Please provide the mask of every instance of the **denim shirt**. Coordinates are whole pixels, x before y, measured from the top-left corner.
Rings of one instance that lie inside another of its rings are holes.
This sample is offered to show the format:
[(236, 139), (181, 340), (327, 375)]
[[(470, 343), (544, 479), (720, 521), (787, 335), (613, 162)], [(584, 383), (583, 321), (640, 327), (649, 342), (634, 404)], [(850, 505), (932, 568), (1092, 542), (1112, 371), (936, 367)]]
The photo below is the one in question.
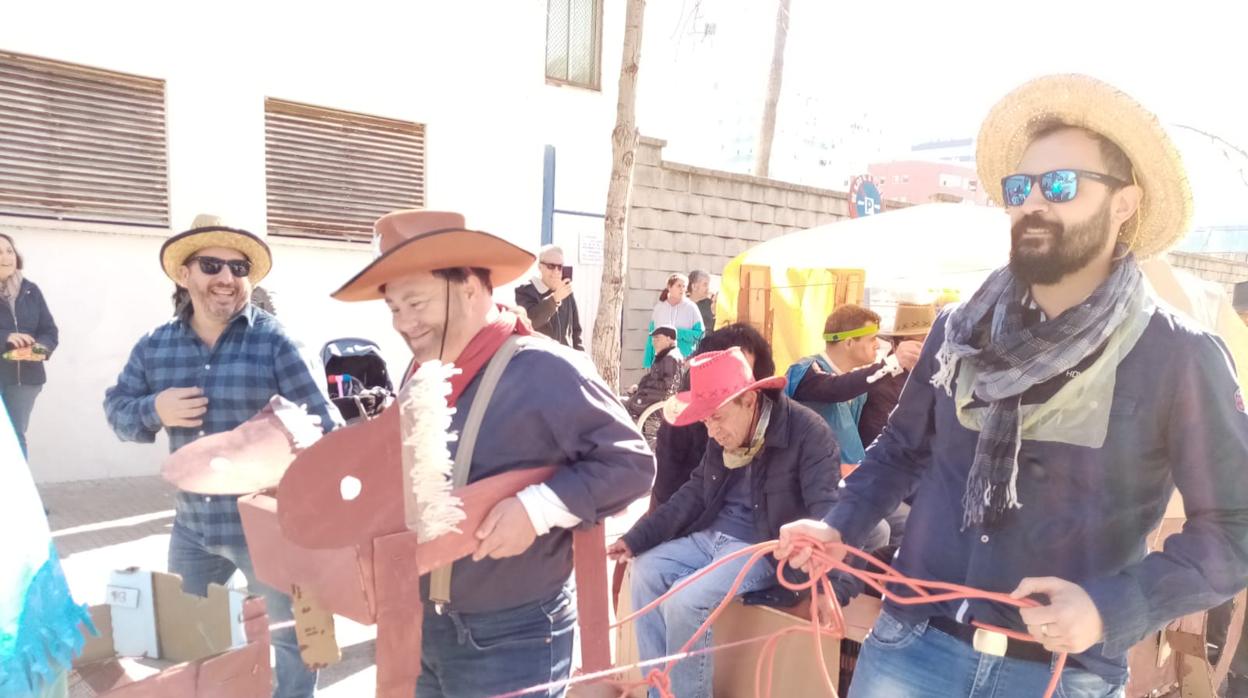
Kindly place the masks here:
[[(171, 452), (201, 437), (232, 430), (259, 412), (275, 394), (306, 407), (309, 414), (319, 416), (324, 432), (342, 425), (341, 415), (326, 395), (324, 373), (315, 357), (309, 357), (272, 315), (250, 304), (229, 323), (212, 349), (208, 348), (184, 318), (174, 318), (138, 340), (115, 385), (106, 390), (104, 406), (109, 424), (122, 440), (151, 443), (163, 427), (155, 407), (156, 395), (171, 387), (200, 387), (209, 404), (199, 428), (167, 427)], [(244, 545), (235, 497), (196, 498), (179, 495), (177, 523), (194, 527), (207, 544)]]
[[(1103, 641), (1075, 658), (1080, 665), (1117, 684), (1126, 681), (1126, 650), (1175, 618), (1215, 606), (1243, 588), (1248, 577), (1248, 420), (1228, 353), (1219, 340), (1160, 308), (1148, 320), (1142, 335), (1117, 366), (1105, 440), (1098, 448), (1055, 441), (1021, 440), (1017, 486), (1021, 508), (1011, 510), (996, 530), (962, 529), (962, 498), (979, 434), (960, 422), (953, 397), (931, 385), (936, 353), (944, 339), (946, 315), (938, 320), (890, 421), (826, 519), (851, 544), (862, 541), (871, 528), (912, 491), (916, 496), (895, 566), (907, 576), (1008, 593), (1025, 577), (1054, 576), (1080, 584), (1093, 599), (1105, 626)], [(908, 624), (937, 615), (1026, 631), (1016, 608), (983, 601), (904, 606), (889, 600), (887, 610)], [(1148, 544), (1177, 486), (1188, 516), (1183, 531), (1167, 539), (1161, 552), (1148, 553)], [(1053, 394), (1053, 386), (1045, 382), (1031, 391)]]

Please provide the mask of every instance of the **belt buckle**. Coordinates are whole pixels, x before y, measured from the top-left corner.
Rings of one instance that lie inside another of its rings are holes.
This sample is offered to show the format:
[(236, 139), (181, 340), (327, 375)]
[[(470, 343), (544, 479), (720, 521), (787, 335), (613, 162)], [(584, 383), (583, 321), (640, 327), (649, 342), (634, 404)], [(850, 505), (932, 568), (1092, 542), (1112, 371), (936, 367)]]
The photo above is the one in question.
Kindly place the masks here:
[(446, 604), (442, 602), (435, 602), (434, 607), (435, 613), (440, 616), (445, 614), (446, 609)]
[(981, 653), (999, 657), (1006, 656), (1009, 639), (1004, 634), (982, 628), (976, 628), (972, 643), (975, 650)]

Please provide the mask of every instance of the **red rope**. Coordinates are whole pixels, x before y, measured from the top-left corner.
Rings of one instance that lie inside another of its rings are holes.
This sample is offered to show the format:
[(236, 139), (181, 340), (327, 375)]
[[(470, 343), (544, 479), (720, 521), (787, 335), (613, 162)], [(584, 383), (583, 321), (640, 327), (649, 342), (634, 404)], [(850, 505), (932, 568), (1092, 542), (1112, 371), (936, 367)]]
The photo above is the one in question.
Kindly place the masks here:
[[(851, 574), (894, 602), (906, 605), (928, 604), (961, 599), (981, 599), (1023, 608), (1039, 605), (1029, 599), (1014, 599), (1007, 594), (984, 591), (956, 584), (912, 579), (856, 548), (840, 544), (831, 547), (833, 554), (820, 542), (804, 538), (795, 542), (795, 546), (811, 548), (810, 578), (804, 583), (792, 583), (783, 576), (784, 561), (778, 562), (777, 575), (780, 584), (794, 591), (811, 590), (809, 626), (789, 628), (748, 640), (691, 651), (692, 647), (736, 597), (740, 587), (754, 563), (777, 548), (777, 540), (755, 544), (724, 557), (682, 580), (658, 598), (609, 626), (614, 629), (658, 608), (662, 603), (717, 568), (743, 557), (750, 556), (723, 599), (680, 650), (669, 656), (500, 695), (494, 698), (517, 698), (523, 695), (607, 679), (633, 669), (663, 665), (649, 671), (642, 682), (609, 681), (626, 695), (638, 687), (655, 688), (662, 698), (676, 698), (671, 691), (670, 673), (676, 662), (692, 656), (763, 641), (755, 677), (756, 697), (770, 698), (775, 654), (783, 636), (799, 632), (812, 634), (813, 647), (827, 693), (834, 698), (838, 695), (823, 653), (823, 635), (843, 639), (847, 630), (843, 612), (827, 578), (829, 572), (835, 570)], [(1061, 652), (1043, 698), (1052, 698), (1065, 665), (1067, 653)], [(976, 622), (975, 625), (1019, 641), (1039, 642), (1031, 635)], [(820, 626), (818, 615), (819, 598), (821, 594), (830, 600), (832, 616), (828, 627)], [(912, 596), (889, 595), (885, 585), (900, 585), (912, 592)], [(850, 566), (848, 558), (857, 558), (880, 570), (875, 572)]]

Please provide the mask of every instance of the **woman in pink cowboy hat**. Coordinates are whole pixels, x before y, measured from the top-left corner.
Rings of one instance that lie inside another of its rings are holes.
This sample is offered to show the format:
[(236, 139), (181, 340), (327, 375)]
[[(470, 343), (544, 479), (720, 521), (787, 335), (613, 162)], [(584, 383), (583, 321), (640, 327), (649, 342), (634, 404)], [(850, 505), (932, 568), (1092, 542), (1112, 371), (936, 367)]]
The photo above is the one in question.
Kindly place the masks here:
[[(735, 551), (777, 536), (781, 526), (802, 517), (829, 510), (836, 496), (839, 464), (838, 448), (829, 426), (820, 416), (783, 395), (784, 377), (756, 379), (740, 347), (698, 355), (690, 361), (691, 390), (672, 397), (665, 406), (664, 417), (675, 427), (703, 421), (711, 438), (702, 461), (689, 480), (672, 498), (644, 517), (607, 551), (617, 561), (637, 557), (633, 563), (632, 602), (637, 609), (653, 601), (682, 579)], [(686, 643), (729, 589), (745, 560), (722, 566), (637, 621), (638, 648), (643, 660), (666, 656)], [(671, 675), (673, 692), (683, 698), (711, 696), (712, 657), (708, 652), (677, 663)], [(738, 592), (746, 593), (776, 585), (774, 560), (765, 557), (748, 572)], [(692, 647), (694, 651), (709, 644), (709, 636)]]

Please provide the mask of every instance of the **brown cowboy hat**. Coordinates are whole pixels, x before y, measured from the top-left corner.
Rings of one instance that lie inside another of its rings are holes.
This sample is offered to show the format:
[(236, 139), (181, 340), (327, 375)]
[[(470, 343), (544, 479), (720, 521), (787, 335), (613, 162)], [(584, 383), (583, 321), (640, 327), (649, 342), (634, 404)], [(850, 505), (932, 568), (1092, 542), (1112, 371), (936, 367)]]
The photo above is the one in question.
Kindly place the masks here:
[(1157, 117), (1132, 98), (1111, 85), (1085, 75), (1069, 74), (1045, 76), (1026, 83), (1006, 96), (992, 108), (981, 127), (976, 148), (976, 158), (980, 179), (995, 203), (1003, 205), (1000, 180), (1014, 171), (1038, 129), (1054, 121), (1085, 129), (1101, 135), (1118, 145), (1132, 163), (1134, 175), (1144, 194), (1136, 216), (1124, 226), (1123, 239), (1140, 259), (1153, 256), (1167, 249), (1187, 234), (1193, 210), (1192, 192), (1179, 153)]
[(880, 334), (889, 337), (908, 337), (921, 336), (929, 334), (934, 324), (936, 317), (936, 310), (934, 304), (923, 304), (899, 302), (897, 308), (891, 328), (881, 330)]
[(784, 376), (755, 380), (749, 363), (739, 346), (725, 350), (708, 352), (694, 357), (689, 361), (691, 390), (674, 395), (665, 402), (663, 408), (664, 418), (674, 426), (684, 426), (701, 421), (737, 397), (752, 390), (782, 389), (787, 382)]
[(458, 213), (421, 210), (400, 210), (382, 216), (374, 223), (374, 233), (380, 253), (376, 259), (330, 296), (346, 302), (383, 299), (382, 287), (390, 281), (413, 273), (465, 267), (476, 267), (489, 269), (493, 285), (502, 285), (522, 277), (533, 266), (535, 255), (493, 234), (467, 229), (463, 215)]
[(272, 258), (270, 249), (261, 237), (244, 229), (226, 225), (219, 216), (208, 214), (200, 214), (194, 220), (190, 229), (170, 237), (161, 247), (160, 256), (162, 268), (170, 279), (179, 284), (179, 270), (187, 260), (201, 250), (217, 247), (235, 250), (246, 256), (251, 263), (251, 272), (248, 277), (253, 286), (261, 281), (271, 270)]

